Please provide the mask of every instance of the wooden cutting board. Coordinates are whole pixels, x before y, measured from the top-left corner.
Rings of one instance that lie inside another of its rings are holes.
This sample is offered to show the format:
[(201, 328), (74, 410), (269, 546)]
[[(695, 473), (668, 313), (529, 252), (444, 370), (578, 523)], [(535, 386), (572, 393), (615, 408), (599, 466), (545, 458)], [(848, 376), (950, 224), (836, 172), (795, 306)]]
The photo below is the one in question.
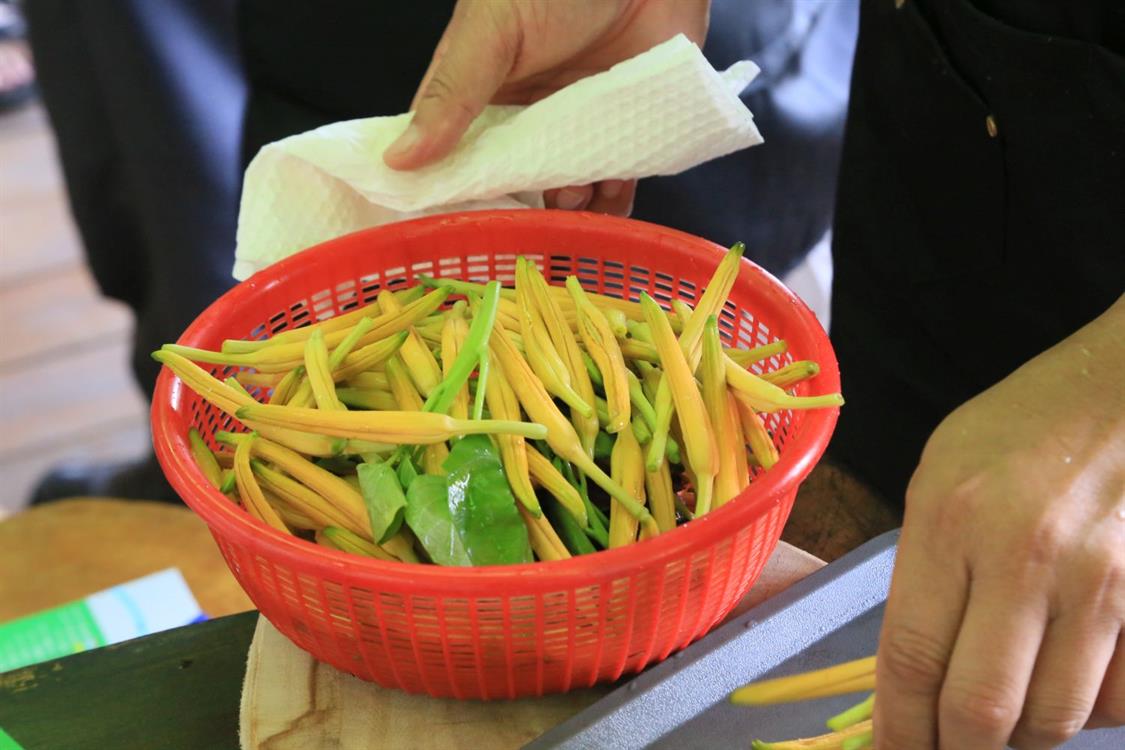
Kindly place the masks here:
[[(504, 750), (518, 748), (607, 694), (613, 686), (603, 686), (535, 699), (487, 702), (432, 698), (379, 687), (319, 663), (280, 634), (268, 621), (261, 617), (250, 648), (241, 705), (240, 734), (242, 750), (368, 750), (375, 747), (381, 750)], [(787, 587), (825, 564), (821, 560), (781, 541), (750, 594), (737, 606), (731, 618)]]

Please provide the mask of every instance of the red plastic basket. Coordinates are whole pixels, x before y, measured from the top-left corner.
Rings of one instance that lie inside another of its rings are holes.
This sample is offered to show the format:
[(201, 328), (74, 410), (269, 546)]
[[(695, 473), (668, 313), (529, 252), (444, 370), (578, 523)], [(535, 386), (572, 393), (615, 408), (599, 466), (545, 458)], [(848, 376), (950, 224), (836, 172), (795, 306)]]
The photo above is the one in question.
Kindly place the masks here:
[[(771, 471), (757, 475), (742, 496), (704, 517), (647, 542), (562, 561), (497, 567), (457, 568), (391, 563), (339, 553), (280, 533), (258, 522), (211, 487), (192, 460), (186, 433), (194, 425), (211, 441), (214, 431), (237, 426), (165, 371), (157, 381), (151, 422), (157, 456), (172, 486), (207, 524), (234, 575), (266, 618), (297, 645), (337, 668), (382, 685), (437, 696), (489, 699), (541, 695), (618, 679), (691, 644), (722, 619), (751, 587), (776, 545), (799, 485), (825, 449), (838, 416), (836, 409), (772, 414), (768, 423), (782, 458)], [(637, 221), (580, 213), (524, 210), (453, 214), (388, 225), (338, 238), (279, 262), (231, 290), (205, 311), (182, 335), (180, 344), (216, 349), (224, 338), (260, 338), (353, 308), (373, 299), (380, 289), (410, 285), (418, 275), (512, 282), (517, 253), (536, 259), (554, 284), (574, 273), (590, 291), (635, 298), (642, 289), (665, 302), (675, 296), (693, 302), (720, 260), (724, 248), (684, 233)], [(807, 307), (764, 270), (746, 261), (719, 323), (728, 342), (747, 348), (786, 338), (790, 351), (770, 362), (771, 369), (796, 359), (815, 359), (822, 367), (820, 376), (797, 387), (804, 394), (838, 391), (838, 367), (827, 336)]]

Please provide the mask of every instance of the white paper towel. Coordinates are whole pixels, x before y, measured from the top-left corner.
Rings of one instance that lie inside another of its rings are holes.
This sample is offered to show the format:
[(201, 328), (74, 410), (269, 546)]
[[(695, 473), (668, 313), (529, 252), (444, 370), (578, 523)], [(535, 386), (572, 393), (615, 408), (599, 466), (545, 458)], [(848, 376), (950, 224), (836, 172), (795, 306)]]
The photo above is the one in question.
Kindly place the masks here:
[(487, 208), (542, 207), (542, 190), (597, 181), (675, 174), (706, 161), (763, 142), (751, 114), (737, 96), (759, 71), (750, 61), (738, 62), (722, 74), (712, 68), (695, 45), (681, 34), (602, 73), (581, 80), (530, 106), (488, 106), (472, 125), (454, 152), (440, 162), (409, 173), (392, 170), (383, 163), (382, 154), (407, 126), (411, 114), (340, 122), (266, 145), (253, 159), (245, 175), (239, 218), (234, 276), (240, 280), (305, 247), (363, 228), (434, 213)]

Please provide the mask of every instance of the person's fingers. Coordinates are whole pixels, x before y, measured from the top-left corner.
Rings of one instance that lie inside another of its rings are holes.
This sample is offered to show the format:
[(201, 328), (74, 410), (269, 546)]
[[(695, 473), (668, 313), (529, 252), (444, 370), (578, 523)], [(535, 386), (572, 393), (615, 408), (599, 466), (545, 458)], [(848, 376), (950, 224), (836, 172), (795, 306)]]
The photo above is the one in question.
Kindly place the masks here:
[(595, 185), (593, 196), (586, 207), (589, 211), (619, 216), (627, 216), (631, 213), (637, 184), (635, 180), (606, 180)]
[(1020, 750), (1044, 750), (1062, 744), (1083, 728), (1090, 716), (1109, 662), (1113, 656), (1120, 628), (1095, 616), (1091, 607), (1077, 606), (1064, 612), (1050, 624), (1040, 649), (1019, 722), (1009, 742)]
[(1125, 725), (1125, 629), (1118, 634), (1115, 652), (1107, 668), (1088, 726), (1092, 728), (1105, 727), (1113, 727)]
[(939, 701), (939, 747), (943, 750), (994, 750), (1005, 745), (1019, 719), (1030, 679), (1044, 634), (1048, 613), (1046, 598), (1032, 584), (986, 563), (974, 569), (968, 604), (944, 680)]
[[(913, 525), (908, 517), (899, 546), (878, 649), (877, 680), (879, 698), (876, 702), (874, 724), (876, 747), (880, 750), (933, 750), (936, 746), (938, 697), (968, 595), (968, 576), (963, 566), (951, 555), (942, 553), (929, 544), (925, 525)], [(914, 533), (915, 528), (921, 529), (920, 536)]]
[(594, 188), (591, 184), (581, 186), (570, 186), (558, 189), (549, 190), (544, 192), (544, 200), (546, 208), (556, 208), (566, 210), (582, 210), (586, 208), (594, 196)]
[(436, 161), (451, 152), (474, 119), (478, 116), (507, 77), (514, 62), (519, 44), (519, 31), (513, 19), (503, 11), (506, 6), (483, 1), (477, 2), (461, 2), (445, 36), (443, 53), (435, 58), (425, 86), (417, 96), (412, 120), (407, 128), (383, 154), (384, 162), (392, 168), (402, 170), (414, 169)]
[(1095, 704), (1089, 726), (1094, 727), (1112, 727), (1125, 725), (1125, 629), (1119, 633), (1114, 654), (1104, 676), (1099, 694)]

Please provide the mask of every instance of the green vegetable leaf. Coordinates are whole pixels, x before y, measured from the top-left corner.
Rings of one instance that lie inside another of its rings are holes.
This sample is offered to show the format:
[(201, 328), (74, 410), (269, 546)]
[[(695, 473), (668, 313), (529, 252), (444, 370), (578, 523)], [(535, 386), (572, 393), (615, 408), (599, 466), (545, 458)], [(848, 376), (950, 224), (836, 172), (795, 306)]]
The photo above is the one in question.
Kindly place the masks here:
[(412, 485), (413, 481), (421, 474), (408, 454), (402, 458), (398, 465), (398, 477), (401, 487), (408, 491)]
[(364, 463), (357, 468), (360, 489), (366, 505), (374, 537), (380, 543), (385, 542), (398, 531), (403, 522), (406, 500), (402, 487), (394, 470), (385, 463)]
[(533, 558), (527, 531), (518, 511), (496, 450), (486, 435), (465, 436), (454, 445), (442, 468), (447, 472), (446, 478), (423, 474), (412, 481), (406, 497), (405, 520), (435, 563), (445, 565), (497, 565), (531, 562)]
[(462, 542), (460, 534), (455, 527), (448, 499), (448, 490), (445, 478), (431, 475), (420, 475), (411, 484), (407, 494), (405, 521), (435, 564), (450, 566), (469, 566), (473, 564)]
[(463, 438), (454, 445), (442, 466), (447, 472), (448, 500), (453, 518), (474, 565), (496, 565), (531, 562), (533, 558), (526, 527), (519, 514), (497, 451), (486, 435), (471, 435)]

